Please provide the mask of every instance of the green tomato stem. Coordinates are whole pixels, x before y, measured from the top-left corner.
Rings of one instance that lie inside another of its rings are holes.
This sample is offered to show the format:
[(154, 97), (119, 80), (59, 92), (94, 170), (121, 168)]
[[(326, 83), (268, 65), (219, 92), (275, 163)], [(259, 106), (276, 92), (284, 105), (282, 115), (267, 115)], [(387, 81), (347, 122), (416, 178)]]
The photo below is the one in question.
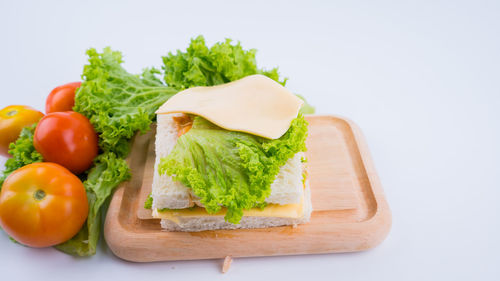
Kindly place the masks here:
[(40, 201), (46, 196), (46, 195), (45, 191), (39, 189), (39, 190), (36, 191), (33, 196), (35, 200)]
[(14, 110), (7, 112), (6, 115), (10, 117), (11, 116), (13, 116), (17, 114), (18, 112), (18, 111), (14, 109)]

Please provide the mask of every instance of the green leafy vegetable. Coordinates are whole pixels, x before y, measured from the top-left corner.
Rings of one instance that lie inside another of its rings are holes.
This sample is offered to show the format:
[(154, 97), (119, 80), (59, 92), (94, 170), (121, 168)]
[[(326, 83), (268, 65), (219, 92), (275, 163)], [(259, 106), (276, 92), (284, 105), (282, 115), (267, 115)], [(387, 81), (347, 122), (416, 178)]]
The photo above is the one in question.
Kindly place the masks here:
[[(144, 203), (144, 209), (152, 209), (153, 202), (153, 198), (151, 193), (150, 193), (147, 198), (145, 202)], [(167, 210), (172, 210), (174, 209), (164, 208), (160, 208), (162, 209), (157, 209), (157, 211), (162, 212), (169, 211)], [(187, 210), (194, 210), (196, 208), (196, 204), (195, 206), (188, 208), (185, 209)]]
[(180, 90), (196, 86), (211, 86), (225, 83), (240, 79), (246, 76), (256, 74), (262, 74), (267, 76), (283, 85), (286, 83), (286, 79), (279, 80), (279, 75), (277, 67), (266, 71), (257, 67), (255, 56), (256, 49), (244, 50), (239, 43), (235, 44), (231, 44), (232, 40), (228, 39), (224, 42), (219, 42), (209, 48), (205, 45), (205, 40), (203, 36), (199, 36), (194, 39), (193, 38), (185, 53), (178, 50), (175, 55), (170, 52), (167, 56), (163, 57), (164, 66), (163, 67), (165, 73), (164, 78), (165, 82), (170, 86)]
[(86, 222), (82, 229), (73, 238), (66, 242), (56, 246), (56, 248), (69, 254), (81, 256), (87, 256), (95, 254), (96, 248), (100, 233), (102, 214), (102, 206), (109, 197), (116, 186), (130, 177), (129, 169), (125, 160), (119, 158), (112, 152), (105, 152), (95, 159), (93, 168), (90, 170), (86, 181), (83, 183), (86, 189), (89, 206), (89, 214)]
[(0, 191), (3, 184), (8, 175), (9, 175), (14, 171), (26, 165), (37, 162), (42, 162), (43, 160), (41, 154), (36, 151), (33, 144), (33, 137), (36, 124), (32, 125), (32, 126), (24, 128), (21, 132), (19, 137), (15, 143), (11, 143), (9, 147), (9, 153), (13, 156), (7, 160), (5, 164), (5, 169), (2, 173), (2, 175), (0, 178)]
[(315, 108), (308, 103), (305, 99), (305, 98), (298, 94), (295, 95), (297, 96), (304, 101), (304, 103), (300, 109), (299, 113), (302, 114), (314, 114), (315, 112)]
[(127, 156), (129, 147), (128, 140), (138, 131), (144, 132), (148, 130), (151, 123), (155, 116), (154, 112), (167, 100), (179, 91), (170, 87), (166, 87), (156, 76), (160, 72), (154, 68), (147, 69), (140, 75), (134, 75), (127, 72), (122, 66), (122, 56), (120, 52), (105, 48), (101, 54), (94, 49), (89, 49), (87, 53), (89, 57), (89, 64), (85, 65), (82, 77), (84, 81), (76, 94), (74, 110), (86, 116), (100, 135), (99, 140), (100, 147), (105, 151), (112, 151), (121, 157)]
[(146, 200), (144, 204), (144, 208), (146, 209), (150, 209), (152, 208), (153, 200), (152, 194), (149, 194), (149, 195)]
[(160, 161), (159, 172), (168, 174), (193, 190), (194, 194), (200, 197), (208, 213), (217, 213), (223, 205), (228, 210), (224, 219), (234, 224), (238, 224), (243, 214), (243, 210), (262, 205), (271, 192), (270, 187), (281, 167), (290, 158), (298, 152), (306, 150), (305, 141), (307, 134), (307, 122), (300, 114), (292, 123), (289, 129), (281, 138), (272, 140), (245, 133), (225, 130), (198, 116), (194, 117), (193, 126), (188, 132), (179, 138), (171, 153)]

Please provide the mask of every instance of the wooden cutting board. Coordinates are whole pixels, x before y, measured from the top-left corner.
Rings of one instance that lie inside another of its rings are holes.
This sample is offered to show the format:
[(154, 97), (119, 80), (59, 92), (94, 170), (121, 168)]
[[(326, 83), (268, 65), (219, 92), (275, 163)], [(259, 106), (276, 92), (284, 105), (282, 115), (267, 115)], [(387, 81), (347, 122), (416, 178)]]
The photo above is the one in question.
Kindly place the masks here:
[(161, 231), (160, 220), (151, 217), (151, 211), (143, 208), (144, 202), (151, 190), (155, 156), (154, 147), (155, 126), (146, 134), (136, 136), (132, 143), (132, 150), (127, 160), (132, 170), (132, 179), (120, 185), (113, 196), (106, 217), (104, 233), (108, 245), (115, 255), (126, 260), (140, 262), (223, 258), (227, 256), (239, 257), (289, 255), (361, 251), (374, 247), (383, 241), (391, 228), (391, 214), (367, 147), (359, 128), (352, 122), (341, 117), (312, 115), (305, 117), (309, 123), (309, 134), (306, 144), (308, 149), (307, 154), (313, 211), (310, 222), (296, 227), (288, 226), (260, 229), (217, 230), (192, 233)]

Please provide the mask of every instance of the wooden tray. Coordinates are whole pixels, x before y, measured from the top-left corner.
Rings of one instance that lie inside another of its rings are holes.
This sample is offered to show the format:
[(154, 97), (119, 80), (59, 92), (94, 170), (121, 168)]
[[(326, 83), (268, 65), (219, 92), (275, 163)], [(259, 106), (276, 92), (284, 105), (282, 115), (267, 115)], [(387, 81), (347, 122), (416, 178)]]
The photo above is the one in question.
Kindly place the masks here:
[(144, 135), (139, 135), (134, 138), (128, 162), (132, 170), (132, 179), (118, 187), (112, 198), (106, 217), (104, 233), (108, 245), (115, 255), (126, 260), (140, 262), (223, 258), (227, 256), (238, 257), (288, 255), (360, 251), (371, 248), (382, 242), (388, 233), (391, 226), (391, 218), (390, 211), (363, 137), (358, 127), (349, 120), (333, 116), (313, 116), (306, 117), (309, 123), (309, 136), (306, 143), (313, 211), (310, 222), (296, 227), (288, 226), (260, 229), (221, 230), (192, 233), (162, 231), (159, 219), (151, 218), (151, 211), (143, 208), (144, 201), (151, 190), (155, 154), (154, 149), (154, 140), (155, 128)]

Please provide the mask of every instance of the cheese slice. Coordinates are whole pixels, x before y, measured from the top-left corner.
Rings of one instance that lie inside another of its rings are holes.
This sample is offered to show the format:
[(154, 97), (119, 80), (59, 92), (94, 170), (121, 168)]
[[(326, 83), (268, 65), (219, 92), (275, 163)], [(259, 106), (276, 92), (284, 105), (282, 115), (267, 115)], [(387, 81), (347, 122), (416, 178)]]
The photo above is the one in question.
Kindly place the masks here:
[[(243, 210), (243, 216), (260, 217), (268, 217), (291, 218), (299, 218), (303, 216), (303, 207), (304, 200), (303, 196), (300, 203), (283, 205), (275, 204), (268, 204), (264, 209), (254, 208), (247, 210)], [(200, 217), (219, 216), (223, 216), (227, 213), (225, 208), (223, 208), (218, 212), (214, 214), (209, 214), (203, 207), (192, 207), (194, 208), (180, 209), (174, 209), (162, 210), (154, 209), (151, 215), (155, 218), (166, 219), (179, 223), (179, 217)]]
[(156, 114), (181, 113), (188, 113), (201, 116), (213, 123), (227, 130), (244, 132), (271, 139), (280, 138), (289, 128), (292, 120), (297, 116), (303, 101), (278, 83), (263, 75), (253, 75), (225, 84), (209, 87), (198, 87), (190, 88), (180, 92), (172, 97), (157, 110)]

